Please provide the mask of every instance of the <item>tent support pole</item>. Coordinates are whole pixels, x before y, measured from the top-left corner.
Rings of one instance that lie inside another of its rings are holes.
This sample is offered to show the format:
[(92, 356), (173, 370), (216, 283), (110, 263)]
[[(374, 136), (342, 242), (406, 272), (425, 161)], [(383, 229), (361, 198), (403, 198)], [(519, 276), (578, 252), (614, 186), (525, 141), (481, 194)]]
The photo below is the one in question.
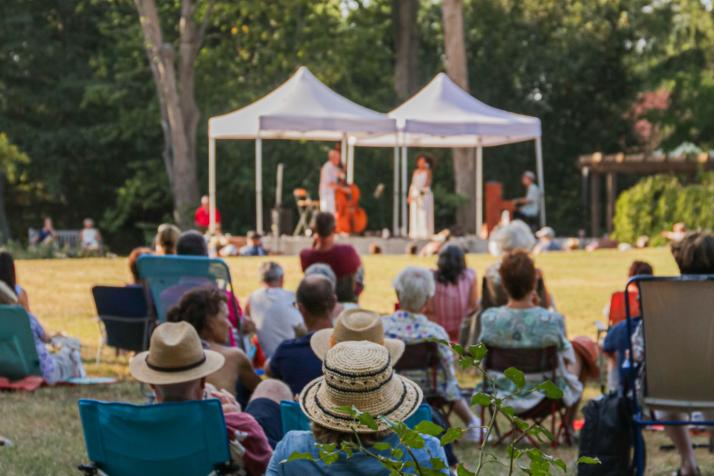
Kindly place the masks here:
[(256, 175), (255, 179), (256, 183), (256, 232), (263, 234), (263, 218), (262, 195), (262, 140), (258, 132), (255, 143), (256, 165), (255, 163)]
[(540, 193), (540, 223), (541, 227), (546, 226), (545, 194), (545, 185), (543, 164), (542, 147), (541, 138), (537, 137), (535, 140), (535, 147), (537, 167), (538, 182)]
[(408, 182), (408, 152), (407, 147), (405, 144), (402, 148), (402, 221), (402, 226), (401, 235), (405, 237), (408, 235), (408, 207), (407, 203), (408, 185), (407, 180)]
[(215, 138), (209, 138), (209, 181), (208, 185), (209, 205), (209, 231), (211, 234), (215, 234), (216, 228), (216, 174), (215, 151)]
[(354, 182), (354, 145), (352, 141), (348, 141), (347, 152), (348, 167), (347, 170), (347, 180), (350, 185)]
[(399, 147), (395, 144), (393, 156), (394, 173), (393, 188), (393, 223), (392, 232), (393, 236), (397, 236), (399, 233), (399, 200), (400, 194), (399, 190), (400, 158)]
[(483, 149), (480, 138), (479, 138), (477, 147), (475, 151), (476, 155), (476, 175), (475, 179), (476, 191), (476, 210), (475, 233), (477, 237), (479, 236), (483, 225), (483, 185), (484, 181), (483, 172)]
[(341, 161), (344, 167), (345, 166), (347, 165), (347, 134), (343, 133), (340, 146)]

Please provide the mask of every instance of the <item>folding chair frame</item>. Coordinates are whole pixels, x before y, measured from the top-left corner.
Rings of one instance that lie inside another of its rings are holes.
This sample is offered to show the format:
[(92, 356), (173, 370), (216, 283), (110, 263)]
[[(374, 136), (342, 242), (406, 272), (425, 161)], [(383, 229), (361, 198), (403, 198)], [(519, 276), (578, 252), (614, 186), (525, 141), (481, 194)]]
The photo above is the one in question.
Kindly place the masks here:
[[(658, 425), (667, 426), (686, 426), (693, 425), (714, 427), (714, 421), (668, 420), (659, 420), (655, 418), (647, 418), (638, 400), (635, 382), (637, 375), (637, 368), (633, 367), (624, 380), (626, 385), (625, 394), (630, 397), (634, 435), (634, 452), (633, 461), (637, 476), (644, 476), (646, 461), (645, 445), (643, 430), (647, 427)], [(687, 275), (671, 277), (641, 275), (630, 278), (627, 283), (625, 290), (625, 303), (629, 350), (631, 356), (633, 356), (632, 336), (635, 330), (632, 321), (629, 296), (629, 284), (635, 284), (639, 288), (640, 282), (649, 281), (714, 281), (714, 275)], [(641, 302), (641, 292), (639, 292), (640, 313), (642, 318), (642, 326), (645, 326), (645, 311)], [(647, 350), (645, 344), (644, 349), (645, 355)], [(648, 378), (645, 373), (644, 379)]]

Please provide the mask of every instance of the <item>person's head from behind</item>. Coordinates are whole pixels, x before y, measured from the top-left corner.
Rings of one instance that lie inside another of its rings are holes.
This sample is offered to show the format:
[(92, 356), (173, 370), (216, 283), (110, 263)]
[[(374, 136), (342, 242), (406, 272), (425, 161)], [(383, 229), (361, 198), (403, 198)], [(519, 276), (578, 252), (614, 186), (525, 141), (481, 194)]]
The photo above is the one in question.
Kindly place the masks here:
[(686, 234), (681, 241), (673, 243), (671, 248), (672, 254), (682, 275), (689, 274), (695, 275), (704, 274), (714, 274), (714, 233), (708, 232), (691, 232)]
[(178, 305), (170, 309), (167, 315), (167, 322), (188, 322), (204, 340), (221, 344), (225, 344), (229, 341), (231, 326), (228, 316), (227, 298), (225, 292), (212, 286), (207, 286), (192, 290), (183, 295)]
[(461, 247), (452, 244), (444, 247), (439, 253), (437, 263), (437, 280), (442, 283), (447, 284), (456, 284), (466, 269), (466, 265), (465, 254)]
[(425, 268), (409, 266), (405, 268), (398, 274), (393, 283), (399, 301), (400, 309), (414, 313), (421, 313), (435, 293), (435, 284), (432, 272)]
[(535, 183), (535, 174), (531, 171), (527, 171), (522, 175), (521, 182), (524, 187), (529, 187), (530, 185)]
[(336, 289), (337, 285), (337, 279), (336, 275), (332, 269), (328, 264), (322, 263), (314, 263), (307, 268), (304, 273), (305, 277), (316, 275), (322, 276), (328, 279), (332, 285), (333, 289), (333, 293)]
[(250, 245), (254, 247), (258, 247), (262, 246), (262, 235), (256, 231), (249, 231), (247, 234), (247, 240)]
[(172, 224), (165, 223), (159, 226), (155, 240), (156, 253), (163, 255), (172, 255), (176, 254), (177, 243), (181, 233), (178, 227)]
[(418, 156), (417, 161), (417, 168), (420, 170), (428, 170), (432, 168), (432, 162), (430, 158), (427, 156), (422, 154)]
[(328, 153), (328, 160), (335, 166), (339, 166), (341, 163), (341, 155), (340, 151), (335, 149), (331, 149)]
[(316, 235), (320, 238), (327, 238), (333, 235), (335, 230), (336, 224), (335, 218), (333, 214), (328, 212), (319, 212), (315, 218), (314, 223), (313, 230)]
[(284, 271), (281, 265), (275, 262), (263, 262), (260, 267), (260, 279), (262, 283), (269, 287), (283, 287), (284, 281)]
[(409, 256), (416, 256), (418, 252), (418, 247), (416, 243), (408, 243), (405, 247), (405, 254)]
[(299, 312), (302, 314), (307, 328), (309, 329), (319, 324), (330, 320), (330, 317), (336, 303), (336, 298), (334, 288), (331, 282), (323, 276), (317, 275), (311, 275), (303, 278), (298, 287), (296, 293), (296, 300)]
[(504, 287), (510, 299), (516, 301), (521, 301), (531, 296), (536, 287), (537, 273), (534, 263), (526, 251), (521, 250), (517, 250), (508, 253), (503, 257), (499, 268), (499, 272)]
[(7, 251), (0, 251), (0, 280), (4, 283), (11, 289), (15, 292), (17, 282), (16, 281), (16, 272), (15, 267), (14, 260), (11, 254)]
[(196, 230), (189, 230), (184, 232), (179, 236), (176, 247), (176, 252), (178, 255), (193, 256), (208, 256), (208, 247), (204, 236)]
[(209, 196), (207, 195), (203, 195), (201, 198), (201, 199), (200, 203), (202, 207), (207, 208), (209, 207)]
[(128, 259), (128, 263), (131, 275), (132, 275), (133, 283), (138, 284), (142, 282), (139, 272), (137, 263), (140, 257), (146, 255), (152, 255), (153, 251), (149, 248), (143, 247), (138, 247), (133, 249), (129, 255)]
[(151, 337), (149, 350), (136, 355), (130, 362), (130, 373), (139, 381), (150, 385), (154, 392), (158, 403), (197, 400), (202, 400), (206, 377), (220, 369), (224, 363), (224, 357), (216, 352), (203, 349), (199, 336), (192, 326), (184, 322), (166, 322), (156, 328)]
[(648, 262), (638, 260), (634, 260), (631, 264), (628, 271), (628, 277), (632, 277), (640, 275), (654, 275), (653, 268)]

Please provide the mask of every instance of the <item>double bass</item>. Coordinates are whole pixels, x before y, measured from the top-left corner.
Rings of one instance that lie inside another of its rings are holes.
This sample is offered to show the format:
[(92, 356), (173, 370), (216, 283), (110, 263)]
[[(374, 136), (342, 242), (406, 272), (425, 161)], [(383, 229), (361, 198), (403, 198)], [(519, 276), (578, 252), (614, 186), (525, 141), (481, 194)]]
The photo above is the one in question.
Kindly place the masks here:
[(359, 187), (353, 183), (349, 185), (342, 175), (340, 178), (335, 189), (336, 221), (336, 232), (350, 234), (359, 234), (365, 231), (368, 221), (368, 217), (364, 209), (359, 206), (359, 202), (361, 194)]

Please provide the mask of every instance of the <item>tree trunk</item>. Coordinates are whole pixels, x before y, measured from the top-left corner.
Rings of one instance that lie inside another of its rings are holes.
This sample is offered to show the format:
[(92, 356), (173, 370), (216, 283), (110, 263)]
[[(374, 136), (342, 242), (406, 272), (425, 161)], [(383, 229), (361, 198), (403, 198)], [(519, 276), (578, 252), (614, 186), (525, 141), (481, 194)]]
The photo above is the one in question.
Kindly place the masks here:
[(5, 244), (12, 239), (10, 231), (7, 215), (5, 199), (6, 180), (6, 176), (4, 173), (0, 173), (0, 243)]
[(202, 32), (197, 31), (194, 18), (195, 4), (192, 0), (183, 0), (179, 29), (181, 37), (181, 53), (179, 73), (180, 84), (176, 77), (176, 65), (174, 48), (168, 43), (164, 43), (158, 14), (154, 0), (134, 0), (139, 16), (147, 52), (158, 93), (162, 116), (162, 126), (165, 134), (170, 140), (170, 155), (164, 150), (164, 159), (171, 186), (174, 205), (174, 218), (181, 227), (189, 227), (192, 223), (191, 211), (198, 201), (198, 191), (195, 142), (199, 112), (195, 103), (194, 88), (195, 59), (200, 47)]
[(406, 99), (415, 93), (419, 86), (419, 59), (417, 19), (419, 7), (419, 0), (392, 0), (392, 13), (394, 29), (395, 53), (395, 71), (394, 84), (397, 97), (400, 101)]
[[(446, 71), (450, 78), (463, 89), (468, 90), (468, 75), (463, 23), (463, 0), (443, 0), (442, 7), (444, 38), (445, 64)], [(476, 229), (474, 204), (475, 200), (475, 164), (471, 149), (453, 149), (453, 165), (456, 192), (468, 201), (457, 210), (457, 226), (464, 231), (472, 231), (478, 234)]]

